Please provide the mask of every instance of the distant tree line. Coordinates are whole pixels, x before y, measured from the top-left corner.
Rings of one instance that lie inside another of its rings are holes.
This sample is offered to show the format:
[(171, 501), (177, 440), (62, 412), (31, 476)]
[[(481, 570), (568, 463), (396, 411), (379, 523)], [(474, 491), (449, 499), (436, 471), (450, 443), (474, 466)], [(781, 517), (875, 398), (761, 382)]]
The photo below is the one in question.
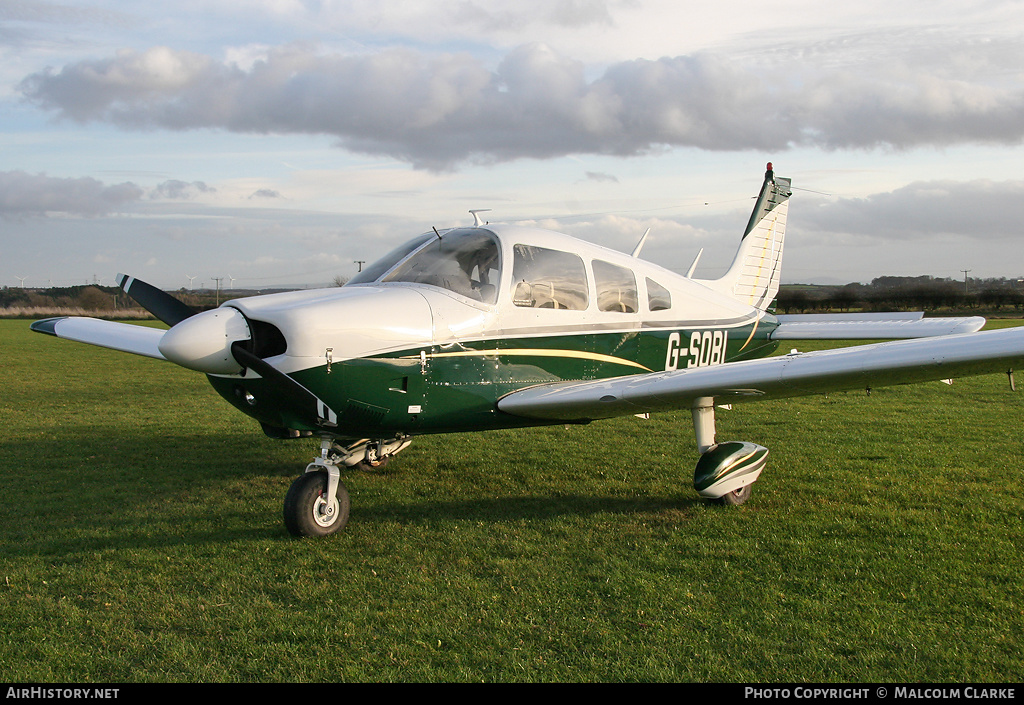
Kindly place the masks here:
[(926, 311), (983, 309), (993, 311), (1021, 311), (1024, 307), (1024, 280), (1002, 278), (957, 280), (946, 278), (937, 278), (925, 275), (916, 277), (883, 276), (873, 279), (870, 284), (852, 283), (840, 286), (802, 285), (786, 285), (781, 288), (777, 301), (777, 310), (782, 313), (921, 310)]
[[(77, 308), (87, 310), (108, 310), (114, 308), (116, 295), (121, 292), (118, 288), (92, 285), (81, 285), (68, 287), (38, 288), (6, 287), (0, 290), (0, 308), (22, 307), (27, 308)], [(128, 302), (123, 302), (126, 308)]]
[[(76, 286), (43, 288), (0, 287), (0, 309), (78, 309), (86, 311), (143, 311), (136, 302), (116, 286), (80, 285)], [(172, 294), (178, 299), (198, 310), (213, 308), (216, 304), (216, 294), (206, 291), (193, 293), (182, 289)]]

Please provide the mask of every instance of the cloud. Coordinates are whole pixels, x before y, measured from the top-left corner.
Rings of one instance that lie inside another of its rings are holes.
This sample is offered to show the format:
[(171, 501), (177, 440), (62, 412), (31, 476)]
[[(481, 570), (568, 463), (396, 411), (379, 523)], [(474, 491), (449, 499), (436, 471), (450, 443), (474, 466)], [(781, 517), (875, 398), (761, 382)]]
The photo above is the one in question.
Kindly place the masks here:
[[(619, 62), (590, 79), (585, 65), (538, 43), (511, 50), (493, 69), (468, 54), (430, 54), (400, 47), (362, 55), (321, 54), (306, 46), (277, 47), (247, 68), (198, 54), (159, 47), (143, 52), (124, 50), (112, 58), (80, 62), (26, 76), (18, 88), (29, 101), (68, 120), (110, 122), (126, 128), (184, 130), (215, 128), (244, 133), (319, 134), (337, 137), (340, 146), (366, 154), (385, 155), (428, 169), (449, 170), (464, 162), (499, 162), (525, 158), (553, 158), (572, 154), (639, 155), (670, 147), (694, 147), (706, 150), (784, 150), (798, 145), (834, 149), (944, 145), (973, 142), (1018, 144), (1024, 136), (1024, 93), (1017, 82), (986, 84), (979, 79), (924, 71), (906, 63), (880, 67), (870, 75), (851, 67), (801, 68), (734, 60), (710, 53)], [(968, 41), (947, 64), (955, 67), (974, 45)]]
[(890, 241), (955, 236), (981, 240), (1020, 238), (1019, 204), (1024, 200), (1024, 181), (1003, 181), (977, 180), (964, 182), (948, 180), (916, 182), (890, 192), (874, 194), (864, 198), (847, 198), (824, 202), (816, 208), (809, 208), (797, 216), (798, 227), (807, 232), (836, 233), (883, 238)]
[(150, 198), (157, 199), (185, 200), (194, 198), (198, 194), (205, 194), (217, 192), (215, 188), (208, 186), (205, 182), (199, 181), (189, 183), (179, 180), (168, 180), (156, 186), (150, 194)]
[(277, 199), (282, 198), (281, 193), (275, 190), (263, 188), (265, 189), (260, 189), (251, 194), (249, 198), (250, 200), (259, 198), (260, 199)]
[(59, 178), (19, 171), (0, 172), (0, 216), (10, 218), (44, 215), (54, 213), (93, 217), (109, 214), (142, 197), (144, 191), (130, 182), (109, 186), (91, 177), (73, 178)]

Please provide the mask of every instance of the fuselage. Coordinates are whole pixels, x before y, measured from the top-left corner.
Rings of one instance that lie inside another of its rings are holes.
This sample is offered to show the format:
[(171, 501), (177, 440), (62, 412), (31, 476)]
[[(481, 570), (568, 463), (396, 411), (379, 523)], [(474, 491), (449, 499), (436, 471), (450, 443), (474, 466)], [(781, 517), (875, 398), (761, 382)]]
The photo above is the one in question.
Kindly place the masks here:
[[(428, 233), (395, 250), (343, 287), (237, 299), (223, 305), (240, 311), (249, 323), (257, 353), (313, 393), (337, 414), (337, 426), (329, 432), (341, 438), (386, 437), (519, 426), (538, 423), (498, 411), (497, 401), (506, 394), (535, 385), (572, 380), (588, 380), (707, 365), (765, 356), (777, 347), (769, 335), (777, 324), (773, 316), (696, 281), (643, 260), (550, 231), (512, 226), (490, 225)], [(231, 403), (270, 429), (325, 432), (277, 397), (252, 373), (209, 375), (212, 385)]]

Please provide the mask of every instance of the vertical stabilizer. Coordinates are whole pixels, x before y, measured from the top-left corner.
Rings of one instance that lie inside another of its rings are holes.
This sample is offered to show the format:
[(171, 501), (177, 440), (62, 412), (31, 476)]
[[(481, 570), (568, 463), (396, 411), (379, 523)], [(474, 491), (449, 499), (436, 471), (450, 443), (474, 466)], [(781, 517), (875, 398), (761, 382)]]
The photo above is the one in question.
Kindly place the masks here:
[(788, 208), (788, 201), (791, 194), (790, 179), (775, 176), (770, 162), (764, 182), (734, 260), (726, 274), (719, 279), (704, 282), (714, 289), (732, 296), (741, 302), (765, 311), (778, 293), (781, 275), (781, 266)]

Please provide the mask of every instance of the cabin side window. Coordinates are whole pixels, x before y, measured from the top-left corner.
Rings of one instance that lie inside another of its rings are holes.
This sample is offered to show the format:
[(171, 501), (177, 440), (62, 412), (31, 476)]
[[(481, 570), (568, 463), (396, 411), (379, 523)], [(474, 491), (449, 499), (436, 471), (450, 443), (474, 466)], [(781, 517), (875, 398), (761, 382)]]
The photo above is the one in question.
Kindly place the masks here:
[(646, 282), (648, 297), (648, 302), (649, 310), (653, 312), (663, 310), (667, 310), (671, 308), (671, 294), (666, 288), (649, 278), (646, 278)]
[(628, 313), (636, 313), (638, 309), (638, 297), (636, 281), (633, 273), (630, 269), (595, 259), (592, 263), (596, 286), (598, 307), (600, 311), (604, 311)]
[(588, 284), (583, 260), (574, 254), (529, 245), (517, 244), (514, 248), (512, 295), (514, 305), (521, 307), (575, 310), (585, 310), (588, 305)]

